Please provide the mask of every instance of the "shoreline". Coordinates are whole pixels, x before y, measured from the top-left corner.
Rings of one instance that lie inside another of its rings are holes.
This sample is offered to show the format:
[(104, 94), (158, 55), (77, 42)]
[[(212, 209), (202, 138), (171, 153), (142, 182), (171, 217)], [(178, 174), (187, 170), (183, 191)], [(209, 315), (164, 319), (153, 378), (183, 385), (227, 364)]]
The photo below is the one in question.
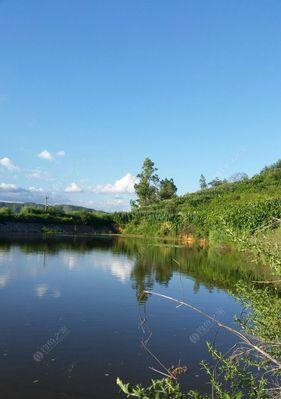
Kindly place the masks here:
[(43, 234), (66, 235), (72, 236), (83, 235), (92, 236), (100, 234), (110, 234), (115, 233), (114, 228), (91, 226), (92, 225), (72, 224), (49, 224), (37, 222), (0, 222), (0, 235), (13, 234), (41, 235)]
[(198, 239), (191, 235), (167, 236), (153, 236), (137, 234), (116, 232), (116, 230), (85, 225), (63, 224), (49, 224), (29, 222), (0, 222), (0, 238), (21, 236), (32, 237), (42, 237), (73, 238), (77, 237), (81, 238), (108, 237), (132, 238), (146, 240), (156, 240), (161, 242), (188, 247), (192, 247), (196, 246), (205, 247), (208, 245), (207, 240), (203, 238)]

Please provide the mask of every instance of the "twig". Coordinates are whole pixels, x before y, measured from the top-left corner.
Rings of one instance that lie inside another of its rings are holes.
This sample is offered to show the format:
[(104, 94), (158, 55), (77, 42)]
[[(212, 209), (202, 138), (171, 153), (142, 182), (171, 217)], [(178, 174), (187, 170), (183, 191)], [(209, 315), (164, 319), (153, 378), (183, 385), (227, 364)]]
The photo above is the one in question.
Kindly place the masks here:
[(256, 345), (248, 338), (240, 332), (222, 323), (213, 317), (198, 308), (195, 307), (187, 303), (165, 295), (150, 291), (143, 291), (147, 294), (149, 294), (157, 296), (185, 306), (193, 310), (212, 321), (220, 327), (223, 328), (228, 331), (235, 335), (248, 345), (255, 349), (258, 352), (271, 362), (278, 366), (279, 370), (281, 368), (281, 364), (278, 360), (274, 359), (271, 355), (264, 351), (263, 349)]
[(154, 355), (146, 345), (142, 339), (141, 343), (143, 347), (154, 359), (167, 373), (170, 377), (171, 378), (175, 379), (176, 381), (176, 378), (174, 376), (157, 357), (158, 356)]
[(158, 370), (153, 367), (150, 367), (148, 368), (155, 372), (160, 374), (169, 378), (171, 378), (171, 375), (169, 374), (167, 374)]
[(150, 329), (149, 324), (147, 320), (146, 313), (146, 304), (144, 304), (143, 311), (143, 316), (139, 308), (139, 313), (140, 327), (142, 331), (143, 336), (141, 340), (141, 344), (142, 346), (149, 354), (161, 367), (166, 372), (164, 373), (151, 367), (150, 368), (154, 371), (164, 375), (170, 378), (174, 378), (174, 377), (168, 369), (147, 346), (149, 342), (152, 335), (152, 331)]

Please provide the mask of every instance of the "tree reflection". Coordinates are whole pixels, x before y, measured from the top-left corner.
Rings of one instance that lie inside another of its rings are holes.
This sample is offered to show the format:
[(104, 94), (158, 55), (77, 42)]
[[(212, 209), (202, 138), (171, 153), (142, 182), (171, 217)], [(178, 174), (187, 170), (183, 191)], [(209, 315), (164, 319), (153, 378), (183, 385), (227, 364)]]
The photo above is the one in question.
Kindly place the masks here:
[(240, 280), (248, 281), (260, 279), (262, 274), (266, 279), (269, 272), (257, 265), (253, 264), (236, 252), (228, 250), (217, 250), (208, 247), (202, 248), (197, 246), (189, 247), (170, 242), (152, 240), (106, 236), (94, 237), (34, 237), (30, 236), (18, 237), (13, 237), (0, 238), (0, 251), (7, 252), (15, 245), (24, 253), (43, 253), (44, 257), (57, 254), (62, 250), (81, 254), (93, 251), (111, 251), (116, 255), (123, 255), (130, 259), (132, 264), (131, 279), (139, 302), (143, 302), (147, 299), (143, 295), (143, 290), (151, 290), (156, 282), (161, 285), (168, 285), (174, 273), (180, 273), (194, 281), (193, 290), (196, 294), (203, 284), (208, 290), (219, 289), (226, 289), (233, 292), (235, 284)]

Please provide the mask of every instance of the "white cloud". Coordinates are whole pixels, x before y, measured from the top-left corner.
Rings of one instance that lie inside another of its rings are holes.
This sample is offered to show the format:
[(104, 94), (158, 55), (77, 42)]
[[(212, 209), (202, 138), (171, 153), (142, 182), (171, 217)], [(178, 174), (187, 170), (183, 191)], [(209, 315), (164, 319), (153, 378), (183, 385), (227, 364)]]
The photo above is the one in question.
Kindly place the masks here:
[(48, 150), (44, 150), (38, 154), (38, 156), (39, 158), (51, 161), (53, 160), (53, 157), (51, 153)]
[(36, 193), (43, 192), (43, 189), (41, 188), (32, 187), (26, 188), (19, 187), (11, 183), (0, 183), (0, 194), (1, 192), (10, 193)]
[(10, 158), (6, 157), (0, 159), (0, 165), (7, 169), (7, 170), (12, 171), (16, 171), (20, 169), (15, 165), (14, 164)]
[(81, 193), (83, 191), (82, 188), (76, 183), (74, 182), (72, 183), (65, 188), (65, 192), (70, 193)]
[(7, 183), (0, 183), (0, 192), (2, 191), (6, 192), (10, 192), (12, 191), (14, 192), (18, 190), (18, 187), (13, 184)]
[(42, 159), (49, 160), (47, 161), (51, 161), (56, 157), (64, 157), (66, 154), (67, 153), (63, 150), (61, 150), (55, 153), (54, 155), (47, 150), (46, 149), (44, 150), (38, 154), (38, 157)]
[(120, 179), (115, 181), (115, 183), (111, 184), (101, 185), (97, 185), (93, 190), (94, 193), (107, 194), (131, 194), (135, 192), (134, 187), (135, 184), (137, 180), (137, 178), (130, 173), (127, 173), (125, 176)]
[(72, 202), (73, 205), (77, 205), (97, 210), (101, 210), (106, 212), (121, 211), (128, 211), (130, 208), (129, 198), (112, 198), (108, 197), (106, 198), (96, 197), (99, 199), (91, 200), (84, 200), (80, 199)]
[(29, 187), (28, 191), (29, 190), (31, 192), (39, 193), (44, 191), (43, 190), (40, 186), (39, 188), (33, 187)]
[(38, 168), (37, 169), (33, 169), (29, 171), (26, 175), (27, 178), (32, 179), (50, 180), (54, 180), (54, 179), (50, 173), (42, 170)]

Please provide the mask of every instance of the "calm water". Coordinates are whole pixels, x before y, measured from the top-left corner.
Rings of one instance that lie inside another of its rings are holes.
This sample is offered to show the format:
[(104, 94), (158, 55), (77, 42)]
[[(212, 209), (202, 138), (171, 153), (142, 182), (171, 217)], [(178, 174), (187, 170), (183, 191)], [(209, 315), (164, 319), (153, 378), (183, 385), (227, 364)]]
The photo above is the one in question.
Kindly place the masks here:
[[(188, 367), (188, 372), (182, 378), (182, 383), (186, 386), (207, 391), (204, 375), (197, 363), (207, 355), (205, 341), (214, 339), (218, 331), (215, 327), (197, 314), (162, 299), (142, 296), (142, 290), (149, 289), (179, 298), (184, 295), (186, 301), (212, 314), (222, 321), (233, 325), (232, 315), (241, 311), (239, 303), (227, 291), (233, 289), (235, 282), (242, 278), (252, 277), (254, 271), (248, 272), (242, 260), (230, 253), (221, 254), (207, 249), (177, 247), (167, 244), (140, 240), (114, 238), (76, 239), (1, 239), (0, 240), (0, 313), (1, 319), (0, 342), (0, 397), (6, 399), (101, 398), (120, 398), (115, 382), (117, 376), (129, 382), (145, 382), (158, 375), (149, 368), (161, 368), (141, 346), (141, 340), (150, 337), (148, 347), (168, 367), (180, 361)], [(217, 341), (221, 347), (227, 349), (233, 342), (233, 337), (219, 332)]]

